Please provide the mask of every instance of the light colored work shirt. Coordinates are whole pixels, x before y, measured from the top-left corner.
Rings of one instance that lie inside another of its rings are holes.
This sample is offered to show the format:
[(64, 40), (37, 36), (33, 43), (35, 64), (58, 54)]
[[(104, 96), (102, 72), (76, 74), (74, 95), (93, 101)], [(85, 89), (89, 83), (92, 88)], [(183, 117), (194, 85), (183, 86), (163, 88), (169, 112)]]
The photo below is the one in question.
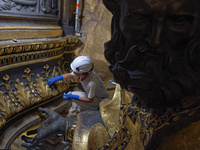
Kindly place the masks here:
[(109, 95), (107, 90), (101, 79), (99, 77), (94, 71), (91, 71), (88, 76), (84, 81), (81, 81), (82, 86), (86, 93), (86, 97), (91, 98), (95, 97), (92, 103), (90, 103), (74, 100), (74, 102), (78, 104), (82, 109), (87, 110), (97, 110), (99, 108), (99, 104), (103, 99), (108, 98), (109, 98)]

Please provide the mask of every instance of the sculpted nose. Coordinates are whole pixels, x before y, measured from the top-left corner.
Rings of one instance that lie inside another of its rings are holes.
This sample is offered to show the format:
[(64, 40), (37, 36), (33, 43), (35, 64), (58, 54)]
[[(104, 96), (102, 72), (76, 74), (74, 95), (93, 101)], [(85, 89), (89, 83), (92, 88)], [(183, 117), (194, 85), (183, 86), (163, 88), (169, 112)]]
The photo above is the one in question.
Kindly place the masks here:
[(155, 24), (152, 29), (150, 37), (148, 41), (151, 46), (154, 47), (158, 47), (161, 43), (161, 38), (163, 27), (163, 26), (162, 22), (159, 22)]

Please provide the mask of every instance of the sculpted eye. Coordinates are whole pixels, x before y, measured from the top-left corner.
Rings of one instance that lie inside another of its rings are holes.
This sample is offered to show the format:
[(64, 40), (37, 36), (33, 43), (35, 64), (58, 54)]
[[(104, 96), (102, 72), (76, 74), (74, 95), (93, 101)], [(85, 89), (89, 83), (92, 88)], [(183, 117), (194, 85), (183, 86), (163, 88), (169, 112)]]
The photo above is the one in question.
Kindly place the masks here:
[(130, 19), (136, 23), (145, 23), (148, 19), (147, 15), (143, 14), (135, 13), (127, 13), (125, 17), (126, 19)]
[(182, 15), (178, 16), (174, 15), (176, 16), (170, 16), (170, 20), (172, 24), (174, 24), (176, 26), (181, 26), (179, 27), (183, 26), (187, 26), (186, 25), (193, 22), (194, 18), (191, 16), (186, 16)]

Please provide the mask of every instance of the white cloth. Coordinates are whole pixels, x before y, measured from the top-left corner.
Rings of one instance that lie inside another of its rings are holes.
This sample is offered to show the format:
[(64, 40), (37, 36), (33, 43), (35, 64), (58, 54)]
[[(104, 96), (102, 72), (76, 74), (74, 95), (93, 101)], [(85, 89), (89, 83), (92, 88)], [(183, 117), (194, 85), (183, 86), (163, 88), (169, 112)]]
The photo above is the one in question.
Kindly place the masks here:
[[(86, 102), (82, 102), (78, 100), (72, 99), (72, 105), (69, 111), (70, 112), (71, 111), (72, 112), (76, 111), (74, 112), (78, 113), (82, 111), (86, 111), (86, 109), (85, 109), (79, 105), (81, 105)], [(87, 97), (87, 96), (86, 92), (84, 92), (79, 89), (77, 90), (79, 91), (71, 91), (66, 94), (80, 95), (78, 96), (82, 97)]]
[(76, 76), (74, 72), (72, 70), (71, 74), (72, 76)]
[[(105, 86), (101, 80), (98, 76), (94, 71), (91, 71), (88, 76), (84, 81), (81, 81), (82, 86), (86, 93), (86, 97), (91, 98), (95, 97), (92, 103), (83, 102), (78, 100), (73, 100), (73, 102), (77, 103), (80, 107), (81, 105), (81, 109), (86, 110), (97, 110), (99, 108), (99, 104), (103, 99), (108, 98), (109, 98), (109, 94)], [(75, 93), (73, 92), (72, 92), (73, 94)]]

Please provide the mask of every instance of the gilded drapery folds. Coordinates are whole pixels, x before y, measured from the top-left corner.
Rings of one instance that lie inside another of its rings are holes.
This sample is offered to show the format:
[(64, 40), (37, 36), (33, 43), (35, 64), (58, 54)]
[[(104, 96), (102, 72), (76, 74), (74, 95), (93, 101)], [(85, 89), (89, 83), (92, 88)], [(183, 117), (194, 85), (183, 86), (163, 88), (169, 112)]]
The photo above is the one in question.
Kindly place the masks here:
[[(197, 100), (192, 104), (190, 99), (186, 100), (185, 98), (185, 105), (186, 109), (180, 111), (178, 110), (169, 109), (161, 115), (159, 115), (152, 111), (147, 111), (136, 104), (135, 105), (131, 104), (132, 93), (121, 89), (119, 85), (116, 85), (115, 93), (111, 101), (105, 99), (105, 100), (100, 103), (100, 114), (105, 126), (106, 131), (99, 131), (98, 135), (108, 135), (110, 141), (104, 140), (104, 145), (100, 147), (95, 147), (99, 150), (116, 149), (121, 149), (130, 150), (134, 149), (141, 150), (147, 149), (148, 144), (152, 142), (152, 137), (158, 134), (159, 135), (165, 133), (164, 139), (158, 149), (164, 150), (170, 148), (179, 149), (179, 147), (182, 149), (186, 148), (191, 149), (191, 147), (198, 148), (199, 146), (198, 137), (199, 129), (197, 129), (198, 122), (193, 123), (179, 131), (175, 132), (169, 136), (170, 132), (173, 130), (180, 130), (174, 125), (180, 124), (184, 121), (197, 115), (200, 110), (199, 106), (194, 104), (199, 102)], [(90, 135), (87, 137), (91, 144), (87, 144), (83, 146), (91, 145), (95, 146), (96, 140), (97, 139), (89, 140)], [(75, 150), (76, 146), (83, 142), (75, 140), (73, 144)], [(73, 138), (76, 139), (78, 134), (80, 138), (82, 132), (77, 129), (76, 137)], [(178, 139), (178, 142), (172, 140), (171, 137)], [(193, 127), (196, 129), (194, 134), (190, 133), (190, 131), (194, 131)], [(86, 131), (90, 130), (96, 126), (92, 126)], [(167, 145), (169, 141), (172, 145)], [(188, 107), (190, 106), (194, 107), (191, 109)], [(184, 139), (179, 137), (184, 136)], [(168, 133), (164, 131), (167, 129)]]

